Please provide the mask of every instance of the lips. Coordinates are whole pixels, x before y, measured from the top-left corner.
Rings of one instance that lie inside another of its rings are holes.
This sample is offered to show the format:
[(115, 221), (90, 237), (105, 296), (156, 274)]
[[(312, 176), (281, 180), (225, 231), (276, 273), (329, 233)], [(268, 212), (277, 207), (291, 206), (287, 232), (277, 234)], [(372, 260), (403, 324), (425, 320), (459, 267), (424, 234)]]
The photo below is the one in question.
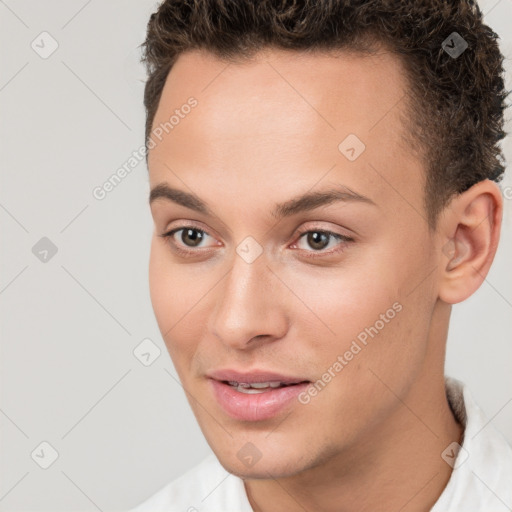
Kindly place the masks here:
[(243, 383), (250, 383), (279, 382), (286, 385), (295, 384), (306, 381), (309, 379), (293, 376), (289, 376), (275, 372), (267, 371), (260, 371), (242, 372), (235, 370), (225, 369), (227, 370), (216, 370), (207, 374), (207, 376), (216, 380), (221, 381)]
[(233, 370), (219, 370), (208, 374), (212, 392), (218, 403), (226, 414), (232, 418), (244, 421), (262, 421), (273, 417), (291, 406), (293, 401), (311, 382), (307, 379), (289, 376), (273, 372), (259, 371), (244, 373)]

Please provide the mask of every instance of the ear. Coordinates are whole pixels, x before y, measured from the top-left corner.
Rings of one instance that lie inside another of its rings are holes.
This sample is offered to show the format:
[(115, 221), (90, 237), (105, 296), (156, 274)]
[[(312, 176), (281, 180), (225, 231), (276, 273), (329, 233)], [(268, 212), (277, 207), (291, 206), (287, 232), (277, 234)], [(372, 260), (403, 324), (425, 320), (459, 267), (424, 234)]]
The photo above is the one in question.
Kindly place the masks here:
[(463, 301), (472, 295), (480, 286), (487, 275), (495, 255), (499, 241), (503, 208), (503, 201), (501, 192), (497, 184), (489, 180), (485, 180), (476, 184), (466, 191), (456, 196), (445, 209), (438, 233), (441, 237), (441, 269), (439, 293), (439, 298), (445, 302), (453, 304)]

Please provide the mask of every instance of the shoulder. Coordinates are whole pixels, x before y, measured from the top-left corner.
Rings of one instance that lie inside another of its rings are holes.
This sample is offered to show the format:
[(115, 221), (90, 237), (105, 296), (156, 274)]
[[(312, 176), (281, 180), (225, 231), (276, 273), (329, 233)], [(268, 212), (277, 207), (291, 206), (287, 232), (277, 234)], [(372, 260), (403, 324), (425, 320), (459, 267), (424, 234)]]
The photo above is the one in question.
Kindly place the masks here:
[(447, 396), (454, 415), (464, 427), (462, 446), (456, 447), (456, 459), (451, 463), (453, 470), (448, 484), (431, 512), (444, 512), (448, 510), (463, 510), (470, 512), (488, 510), (509, 512), (512, 508), (512, 449), (502, 434), (491, 424), (492, 418), (488, 419), (475, 401), (467, 386), (454, 378), (446, 378)]
[(241, 479), (231, 474), (224, 469), (213, 453), (180, 477), (170, 482), (143, 502), (127, 512), (205, 512), (222, 510), (226, 512), (252, 512), (247, 500), (243, 483)]

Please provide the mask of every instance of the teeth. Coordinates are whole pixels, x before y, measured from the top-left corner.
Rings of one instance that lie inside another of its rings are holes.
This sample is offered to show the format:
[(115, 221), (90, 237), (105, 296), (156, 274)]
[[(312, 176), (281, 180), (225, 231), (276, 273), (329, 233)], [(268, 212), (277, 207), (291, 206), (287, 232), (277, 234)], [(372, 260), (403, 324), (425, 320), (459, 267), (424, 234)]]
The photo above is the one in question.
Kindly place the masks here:
[(236, 387), (237, 391), (247, 394), (254, 394), (265, 393), (266, 391), (261, 389), (247, 388)]
[(251, 387), (258, 389), (262, 389), (267, 387), (271, 387), (276, 388), (274, 387), (278, 387), (282, 384), (279, 382), (264, 382), (262, 383), (253, 383), (252, 382)]
[(257, 383), (239, 383), (235, 381), (229, 381), (228, 384), (236, 389), (240, 392), (244, 392), (250, 394), (259, 393), (269, 388), (274, 389), (285, 385), (278, 381), (273, 381)]

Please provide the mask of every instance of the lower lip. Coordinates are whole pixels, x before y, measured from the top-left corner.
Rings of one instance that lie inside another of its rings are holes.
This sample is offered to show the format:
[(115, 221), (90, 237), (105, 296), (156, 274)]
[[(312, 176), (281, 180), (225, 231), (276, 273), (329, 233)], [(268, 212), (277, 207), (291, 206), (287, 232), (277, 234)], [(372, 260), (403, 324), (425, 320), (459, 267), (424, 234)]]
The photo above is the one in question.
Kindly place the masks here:
[(227, 414), (231, 417), (239, 420), (250, 421), (260, 421), (272, 418), (276, 415), (309, 386), (308, 382), (273, 389), (259, 393), (249, 394), (240, 392), (231, 386), (222, 382), (212, 379), (210, 379), (214, 394), (218, 402)]

